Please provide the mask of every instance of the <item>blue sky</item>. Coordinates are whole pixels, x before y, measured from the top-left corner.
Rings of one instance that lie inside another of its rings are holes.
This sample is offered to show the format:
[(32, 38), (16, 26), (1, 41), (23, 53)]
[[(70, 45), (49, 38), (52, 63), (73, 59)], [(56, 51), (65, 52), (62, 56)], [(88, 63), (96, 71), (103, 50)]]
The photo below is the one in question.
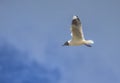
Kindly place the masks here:
[[(47, 0), (41, 1), (43, 0), (1, 0), (0, 3), (0, 61), (0, 82), (3, 83), (10, 83), (8, 82), (15, 83), (35, 83), (33, 82), (40, 83), (120, 83), (120, 62), (119, 58), (120, 53), (119, 51), (120, 47), (119, 43), (120, 41), (120, 9), (119, 0), (98, 0), (100, 1), (92, 0), (62, 0), (58, 1), (54, 0), (49, 1)], [(63, 43), (71, 38), (70, 33), (70, 27), (73, 14), (74, 15), (78, 15), (82, 22), (84, 34), (86, 39), (92, 39), (95, 43), (91, 49), (85, 46), (71, 47), (63, 47), (61, 46)]]

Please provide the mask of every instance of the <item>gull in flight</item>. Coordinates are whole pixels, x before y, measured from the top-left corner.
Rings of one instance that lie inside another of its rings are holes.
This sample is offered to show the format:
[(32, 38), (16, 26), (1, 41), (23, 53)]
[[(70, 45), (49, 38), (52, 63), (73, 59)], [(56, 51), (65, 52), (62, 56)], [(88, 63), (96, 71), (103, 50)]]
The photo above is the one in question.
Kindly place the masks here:
[(82, 29), (82, 25), (80, 20), (78, 16), (73, 16), (71, 28), (69, 29), (71, 29), (71, 33), (72, 39), (68, 41), (65, 42), (63, 46), (74, 46), (85, 45), (89, 47), (93, 47), (90, 45), (94, 43), (94, 41), (92, 40), (85, 40)]

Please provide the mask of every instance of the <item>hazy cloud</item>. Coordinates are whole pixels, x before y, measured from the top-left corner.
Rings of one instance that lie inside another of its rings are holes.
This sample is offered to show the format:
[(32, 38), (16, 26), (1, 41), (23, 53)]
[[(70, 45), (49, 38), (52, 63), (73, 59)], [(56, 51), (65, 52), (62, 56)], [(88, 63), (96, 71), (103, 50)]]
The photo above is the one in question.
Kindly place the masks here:
[(58, 83), (60, 81), (61, 75), (60, 70), (57, 68), (50, 68), (46, 66), (43, 64), (37, 63), (37, 62), (32, 60), (31, 62), (29, 59), (29, 57), (27, 53), (22, 52), (17, 49), (12, 45), (11, 45), (8, 43), (2, 43), (2, 45), (0, 47), (0, 83)]

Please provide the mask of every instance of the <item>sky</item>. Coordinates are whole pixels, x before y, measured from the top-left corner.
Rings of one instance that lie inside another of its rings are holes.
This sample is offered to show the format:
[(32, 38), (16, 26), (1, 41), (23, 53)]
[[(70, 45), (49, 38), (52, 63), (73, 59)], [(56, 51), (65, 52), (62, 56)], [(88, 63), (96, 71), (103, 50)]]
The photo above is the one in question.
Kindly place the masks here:
[[(47, 0), (0, 0), (0, 83), (120, 83), (120, 59), (119, 61), (120, 55), (120, 44), (119, 46), (120, 39), (119, 34), (120, 36), (120, 9), (119, 11), (120, 5), (120, 0), (98, 0), (100, 1), (92, 0), (58, 0), (60, 1), (52, 0), (51, 1)], [(84, 46), (79, 46), (63, 47), (64, 42), (71, 39), (70, 32), (70, 27), (73, 15), (78, 15), (82, 23), (84, 35), (86, 39), (94, 40), (94, 43), (91, 48)]]

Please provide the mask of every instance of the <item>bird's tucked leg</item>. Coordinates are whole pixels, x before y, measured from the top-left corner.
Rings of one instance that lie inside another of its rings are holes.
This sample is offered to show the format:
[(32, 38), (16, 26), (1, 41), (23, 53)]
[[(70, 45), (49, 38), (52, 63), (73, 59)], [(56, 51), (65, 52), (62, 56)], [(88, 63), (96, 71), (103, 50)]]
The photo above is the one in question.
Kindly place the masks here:
[(86, 45), (88, 47), (93, 47), (89, 44), (83, 44)]

